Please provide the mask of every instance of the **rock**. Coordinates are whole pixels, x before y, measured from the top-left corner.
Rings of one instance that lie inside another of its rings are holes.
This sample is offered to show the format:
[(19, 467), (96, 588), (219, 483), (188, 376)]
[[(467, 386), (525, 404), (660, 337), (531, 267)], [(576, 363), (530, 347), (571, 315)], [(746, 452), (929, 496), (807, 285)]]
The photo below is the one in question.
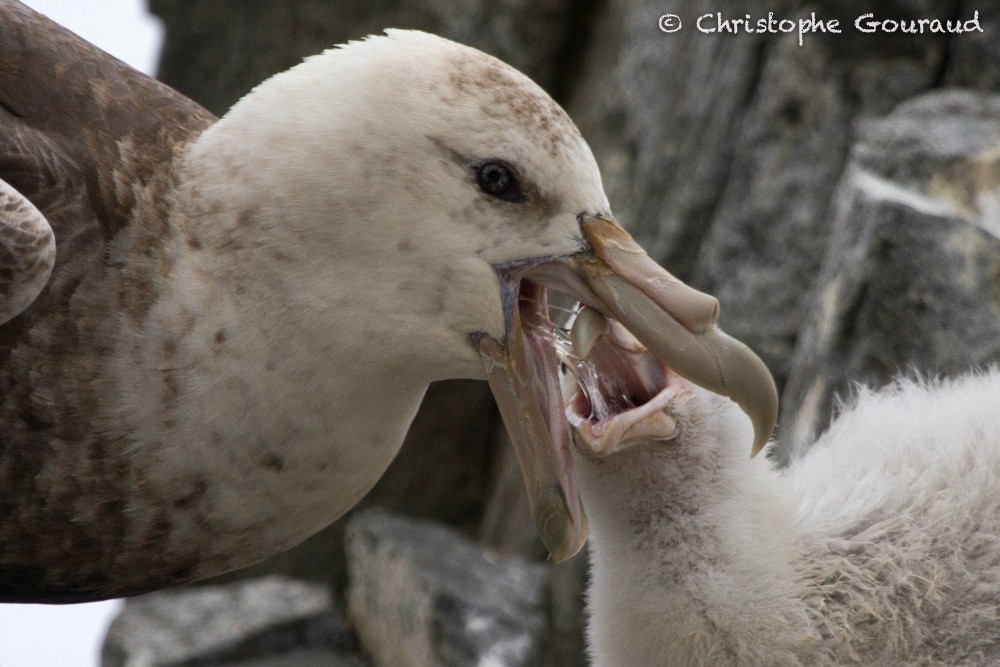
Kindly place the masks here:
[[(231, 662), (212, 663), (212, 667), (365, 667), (366, 663), (356, 656), (346, 657), (339, 653), (322, 650), (302, 650), (279, 655), (272, 655)], [(206, 663), (198, 663), (199, 667)]]
[(612, 0), (597, 5), (591, 36), (585, 46), (583, 72), (569, 99), (568, 109), (597, 157), (614, 214), (653, 256), (681, 278), (690, 275), (700, 245), (716, 209), (733, 157), (739, 123), (749, 102), (760, 63), (761, 39), (746, 35), (708, 36), (694, 29), (694, 19), (703, 12), (725, 11), (731, 2), (703, 0), (687, 3), (681, 13), (686, 28), (668, 35), (657, 29), (657, 18), (668, 10), (654, 0)]
[(365, 667), (366, 663), (358, 656), (345, 657), (341, 654), (323, 650), (302, 650), (279, 655), (266, 656), (233, 662), (212, 663), (213, 667)]
[(301, 663), (308, 664), (359, 665), (351, 655), (357, 647), (328, 587), (277, 577), (267, 577), (229, 584), (164, 591), (130, 599), (111, 625), (102, 652), (102, 667), (161, 667), (249, 665), (255, 660), (266, 660), (266, 664), (295, 664), (306, 656), (329, 655), (340, 661)]
[(839, 67), (830, 60), (827, 42), (821, 39), (804, 40), (802, 47), (793, 39), (774, 42), (763, 60), (756, 88), (743, 118), (733, 159), (691, 278), (692, 283), (718, 297), (722, 306), (721, 327), (753, 348), (767, 363), (780, 387), (788, 377), (790, 361), (815, 270), (821, 260), (826, 234), (821, 213), (827, 206), (848, 147), (853, 110), (839, 84)]
[[(718, 297), (722, 305), (722, 327), (757, 351), (771, 368), (780, 389), (788, 379), (799, 330), (811, 303), (810, 298), (829, 237), (827, 211), (854, 137), (857, 119), (887, 113), (901, 101), (930, 89), (944, 57), (946, 39), (941, 34), (902, 42), (889, 50), (857, 35), (846, 3), (841, 3), (842, 25), (851, 26), (838, 35), (817, 33), (804, 36), (801, 47), (793, 35), (769, 39), (759, 52), (760, 66), (745, 112), (731, 120), (740, 124), (734, 155), (721, 194), (691, 276), (692, 283)], [(832, 11), (809, 7), (787, 12), (794, 18), (807, 17), (815, 10), (819, 16), (833, 16)], [(884, 2), (878, 12), (905, 12), (904, 3)]]
[(785, 417), (782, 439), (794, 449), (809, 443), (830, 418), (833, 395), (846, 393), (852, 381), (881, 386), (900, 371), (952, 375), (976, 366), (1000, 361), (1000, 96), (947, 90), (928, 94), (901, 105), (885, 119), (871, 122), (863, 132), (838, 187), (831, 222), (831, 239), (813, 298), (814, 307), (802, 332), (790, 380), (782, 401)]
[(365, 649), (377, 667), (466, 667), (470, 665), (538, 666), (547, 632), (547, 578), (544, 566), (530, 564), (516, 558), (504, 559), (433, 522), (396, 517), (376, 509), (355, 514), (348, 527), (346, 541), (349, 574), (348, 615)]
[(972, 32), (959, 35), (951, 42), (945, 81), (946, 85), (973, 88), (985, 91), (1000, 91), (1000, 5), (993, 3), (978, 4), (969, 2), (961, 13), (963, 19), (972, 18), (973, 12), (977, 11), (982, 32)]
[[(859, 10), (848, 3), (769, 2), (754, 7), (751, 16), (805, 17), (840, 18), (843, 34), (808, 34), (800, 47), (796, 35), (704, 34), (695, 29), (697, 18), (706, 13), (741, 19), (749, 11), (743, 2), (699, 0), (671, 9), (650, 0), (610, 0), (599, 8), (583, 74), (570, 99), (570, 111), (595, 151), (616, 216), (629, 227), (651, 255), (679, 277), (721, 299), (723, 328), (758, 352), (771, 369), (780, 388), (787, 380), (799, 331), (829, 235), (825, 222), (834, 188), (853, 140), (857, 118), (885, 114), (900, 102), (934, 86), (946, 59), (948, 41), (944, 35), (926, 35), (919, 39), (871, 40), (856, 34), (852, 24)], [(912, 6), (914, 2), (886, 0), (872, 8), (886, 16), (906, 16), (915, 11), (938, 12), (946, 9)], [(684, 28), (666, 35), (656, 27), (656, 18), (668, 11), (676, 11)]]

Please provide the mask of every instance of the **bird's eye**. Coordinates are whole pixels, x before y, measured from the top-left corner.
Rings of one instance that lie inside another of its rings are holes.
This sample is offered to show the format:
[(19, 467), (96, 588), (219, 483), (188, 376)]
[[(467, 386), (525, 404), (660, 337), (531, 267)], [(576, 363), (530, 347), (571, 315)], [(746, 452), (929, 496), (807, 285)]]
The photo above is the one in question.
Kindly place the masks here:
[(475, 174), (478, 187), (485, 193), (493, 197), (513, 202), (523, 201), (525, 197), (519, 180), (513, 169), (502, 161), (490, 160), (477, 165)]

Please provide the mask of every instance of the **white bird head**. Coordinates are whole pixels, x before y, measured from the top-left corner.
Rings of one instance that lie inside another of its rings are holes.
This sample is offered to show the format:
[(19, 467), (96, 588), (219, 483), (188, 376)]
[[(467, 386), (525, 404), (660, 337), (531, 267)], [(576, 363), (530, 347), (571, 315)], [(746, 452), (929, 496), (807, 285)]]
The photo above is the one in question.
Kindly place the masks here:
[(266, 223), (266, 244), (279, 243), (317, 325), (318, 337), (326, 330), (333, 344), (353, 345), (359, 359), (375, 359), (397, 382), (417, 384), (458, 377), (487, 377), (518, 453), (539, 533), (556, 561), (571, 557), (585, 542), (586, 524), (571, 468), (570, 441), (556, 370), (557, 334), (547, 315), (546, 288), (561, 290), (624, 326), (676, 372), (739, 403), (755, 422), (755, 448), (764, 444), (774, 425), (777, 401), (770, 374), (753, 352), (716, 329), (717, 300), (684, 285), (652, 261), (613, 219), (592, 152), (566, 113), (532, 81), (500, 61), (476, 50), (422, 32), (393, 31), (323, 53), (260, 85), (194, 144), (189, 164), (197, 164), (200, 150), (213, 154), (203, 168), (227, 170), (225, 178), (200, 181), (240, 182), (240, 195)]

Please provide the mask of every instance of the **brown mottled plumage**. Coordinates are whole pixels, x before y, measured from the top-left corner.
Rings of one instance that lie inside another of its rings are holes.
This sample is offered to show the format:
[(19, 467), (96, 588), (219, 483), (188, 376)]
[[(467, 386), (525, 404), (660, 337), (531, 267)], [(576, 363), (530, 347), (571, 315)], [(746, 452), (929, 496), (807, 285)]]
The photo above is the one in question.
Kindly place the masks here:
[[(113, 339), (108, 329), (116, 325), (116, 304), (94, 294), (114, 283), (121, 302), (139, 307), (151, 300), (153, 287), (136, 269), (164, 261), (158, 240), (167, 220), (146, 215), (135, 225), (137, 201), (153, 203), (149, 210), (166, 210), (157, 205), (166, 189), (175, 152), (215, 119), (195, 103), (134, 70), (17, 2), (0, 3), (0, 176), (42, 210), (55, 232), (59, 254), (48, 287), (28, 311), (0, 327), (0, 521), (0, 599), (71, 601), (105, 590), (114, 595), (135, 592), (129, 587), (108, 586), (107, 565), (121, 547), (124, 528), (120, 519), (129, 459), (103, 455), (106, 450), (124, 445), (109, 440), (84, 417), (96, 413), (101, 379), (95, 347)], [(127, 274), (105, 258), (108, 244), (127, 226), (130, 255), (143, 257)], [(82, 502), (99, 522), (79, 525), (68, 516)], [(148, 558), (156, 561), (156, 520), (143, 527), (148, 536)], [(190, 565), (180, 562), (162, 578), (184, 580)]]

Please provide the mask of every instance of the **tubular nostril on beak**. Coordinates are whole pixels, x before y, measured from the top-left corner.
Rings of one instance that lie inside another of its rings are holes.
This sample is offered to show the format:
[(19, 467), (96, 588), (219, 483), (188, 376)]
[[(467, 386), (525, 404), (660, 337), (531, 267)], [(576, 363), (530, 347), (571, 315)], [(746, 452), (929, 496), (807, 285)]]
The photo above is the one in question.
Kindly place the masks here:
[(716, 298), (687, 285), (672, 275), (651, 259), (629, 234), (612, 220), (601, 216), (581, 219), (580, 225), (585, 237), (592, 246), (597, 257), (607, 265), (619, 278), (614, 275), (608, 276), (609, 280), (626, 282), (641, 289), (656, 302), (668, 301), (672, 317), (693, 333), (700, 333), (718, 321), (720, 307)]

